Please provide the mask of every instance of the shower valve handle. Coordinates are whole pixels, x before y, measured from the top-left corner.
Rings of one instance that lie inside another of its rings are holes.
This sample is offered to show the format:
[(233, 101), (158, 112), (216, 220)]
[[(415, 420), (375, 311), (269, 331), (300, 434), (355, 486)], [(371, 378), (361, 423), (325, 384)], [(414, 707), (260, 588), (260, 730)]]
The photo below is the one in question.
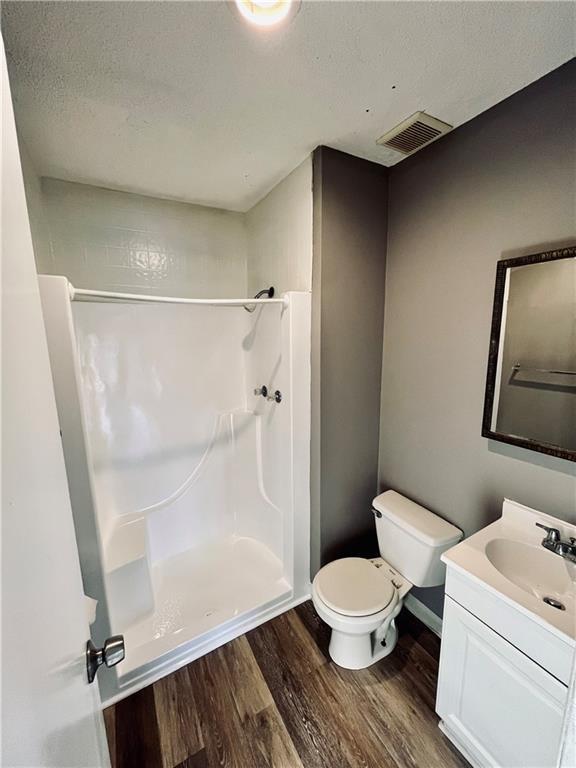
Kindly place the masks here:
[(255, 389), (254, 390), (254, 395), (257, 396), (262, 396), (267, 399), (268, 393), (268, 389), (265, 384), (260, 387)]
[(269, 401), (274, 401), (277, 403), (281, 403), (282, 399), (282, 393), (278, 390), (276, 390), (273, 395), (268, 396), (267, 399)]

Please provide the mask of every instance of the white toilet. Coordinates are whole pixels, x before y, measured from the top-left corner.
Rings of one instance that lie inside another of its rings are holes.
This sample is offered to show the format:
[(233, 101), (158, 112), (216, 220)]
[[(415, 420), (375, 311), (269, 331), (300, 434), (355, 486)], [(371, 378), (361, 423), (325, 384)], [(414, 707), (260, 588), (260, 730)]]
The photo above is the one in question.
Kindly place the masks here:
[(370, 559), (353, 557), (336, 560), (321, 568), (314, 578), (312, 589), (313, 603), (318, 614), (332, 629), (329, 651), (334, 662), (343, 668), (358, 669), (367, 667), (386, 656), (394, 649), (397, 639), (397, 630), (394, 620), (402, 608), (404, 598), (412, 586), (429, 587), (443, 585), (445, 577), (445, 567), (439, 558), (443, 552), (461, 540), (463, 534), (459, 529), (428, 510), (394, 491), (387, 491), (374, 499), (373, 503), (380, 558)]

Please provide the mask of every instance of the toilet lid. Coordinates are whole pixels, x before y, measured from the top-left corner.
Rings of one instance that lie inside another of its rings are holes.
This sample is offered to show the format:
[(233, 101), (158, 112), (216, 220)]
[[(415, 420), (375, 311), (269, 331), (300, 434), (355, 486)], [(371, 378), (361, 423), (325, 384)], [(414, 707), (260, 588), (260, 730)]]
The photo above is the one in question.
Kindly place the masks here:
[(395, 591), (394, 586), (383, 570), (377, 567), (367, 559), (353, 557), (336, 560), (323, 567), (317, 574), (314, 580), (316, 591), (321, 600), (330, 608), (340, 614), (348, 616), (367, 616), (383, 610), (391, 601)]

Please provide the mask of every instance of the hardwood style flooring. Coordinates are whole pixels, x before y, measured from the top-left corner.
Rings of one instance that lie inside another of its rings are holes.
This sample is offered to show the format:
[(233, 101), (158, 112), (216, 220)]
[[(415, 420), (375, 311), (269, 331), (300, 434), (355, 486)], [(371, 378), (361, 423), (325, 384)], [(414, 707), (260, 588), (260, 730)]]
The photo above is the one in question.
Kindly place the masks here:
[(463, 768), (468, 765), (439, 731), (434, 707), (440, 640), (404, 609), (400, 617), (400, 638), (394, 653), (368, 670), (350, 671), (339, 668), (328, 657), (329, 630), (317, 616), (310, 601), (239, 638), (104, 711), (113, 768), (375, 768)]

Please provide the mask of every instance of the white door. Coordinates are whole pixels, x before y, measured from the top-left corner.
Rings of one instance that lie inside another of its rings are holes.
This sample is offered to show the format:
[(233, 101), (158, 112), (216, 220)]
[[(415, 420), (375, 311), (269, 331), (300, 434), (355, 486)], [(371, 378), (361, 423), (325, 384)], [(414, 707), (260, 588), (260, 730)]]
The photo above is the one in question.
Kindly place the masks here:
[(2, 767), (7, 768), (110, 766), (97, 686), (87, 684), (83, 654), (89, 632), (60, 439), (20, 164), (3, 45), (0, 53), (2, 72), (2, 199), (1, 210), (2, 288), (1, 294), (2, 390)]

